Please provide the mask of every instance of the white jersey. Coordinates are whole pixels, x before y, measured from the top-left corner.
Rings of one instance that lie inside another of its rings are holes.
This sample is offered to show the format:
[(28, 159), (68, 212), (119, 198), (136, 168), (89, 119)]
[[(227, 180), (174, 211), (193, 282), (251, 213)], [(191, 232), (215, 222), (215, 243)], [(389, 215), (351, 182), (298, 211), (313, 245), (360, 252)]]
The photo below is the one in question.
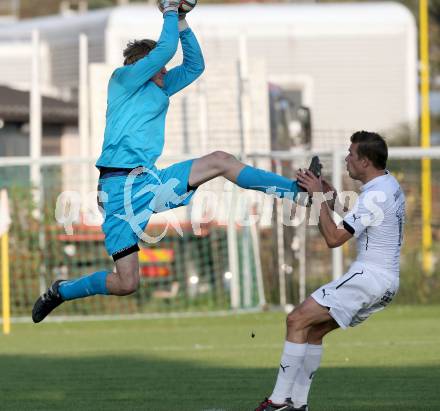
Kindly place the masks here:
[(405, 219), (405, 196), (397, 180), (387, 171), (385, 175), (374, 178), (361, 187), (361, 193), (352, 209), (343, 219), (344, 228), (357, 238), (357, 256), (356, 261), (372, 266), (388, 274), (398, 275), (400, 267), (400, 252), (403, 236), (403, 226)]

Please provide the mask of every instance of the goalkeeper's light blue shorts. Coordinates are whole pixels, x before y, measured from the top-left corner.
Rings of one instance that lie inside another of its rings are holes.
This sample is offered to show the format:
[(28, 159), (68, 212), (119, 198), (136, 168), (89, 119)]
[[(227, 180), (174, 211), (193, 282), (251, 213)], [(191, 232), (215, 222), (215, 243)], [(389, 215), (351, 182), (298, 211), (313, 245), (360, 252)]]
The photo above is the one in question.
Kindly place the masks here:
[(189, 177), (193, 160), (187, 160), (163, 169), (139, 167), (133, 170), (113, 170), (101, 175), (98, 184), (98, 204), (105, 220), (101, 226), (105, 236), (105, 248), (115, 261), (123, 257), (139, 250), (138, 244), (140, 240), (151, 243), (159, 241), (165, 233), (155, 237), (147, 235), (144, 231), (152, 214), (165, 211), (188, 204), (195, 192), (195, 188), (189, 187)]

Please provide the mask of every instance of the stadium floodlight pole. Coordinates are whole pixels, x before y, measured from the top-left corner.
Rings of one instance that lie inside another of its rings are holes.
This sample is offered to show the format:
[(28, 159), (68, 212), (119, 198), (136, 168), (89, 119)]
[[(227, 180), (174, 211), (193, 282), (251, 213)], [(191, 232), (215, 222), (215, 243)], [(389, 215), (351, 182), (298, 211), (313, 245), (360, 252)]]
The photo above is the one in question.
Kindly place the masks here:
[[(32, 30), (32, 58), (31, 81), (30, 104), (30, 155), (31, 163), (30, 168), (31, 186), (32, 194), (35, 207), (33, 210), (33, 216), (40, 220), (38, 238), (39, 250), (45, 250), (45, 233), (42, 221), (43, 217), (43, 201), (44, 189), (42, 185), (41, 176), (42, 142), (42, 100), (40, 82), (40, 34), (38, 30)], [(46, 286), (45, 274), (46, 268), (45, 262), (43, 258), (40, 268), (40, 290), (42, 293)]]
[(30, 173), (34, 201), (37, 206), (35, 212), (39, 213), (40, 209), (41, 195), (41, 190), (40, 186), (41, 182), (41, 170), (40, 162), (42, 151), (42, 109), (40, 83), (40, 35), (38, 30), (32, 30), (32, 56), (31, 79), (30, 104), (30, 156), (32, 161)]
[(266, 305), (263, 276), (262, 270), (260, 250), (259, 234), (258, 233), (259, 228), (258, 224), (251, 224), (250, 227), (251, 240), (253, 249), (255, 270), (256, 272), (256, 276), (258, 299), (260, 308), (264, 308)]
[[(240, 158), (243, 162), (247, 161), (247, 151), (252, 145), (252, 113), (250, 93), (250, 76), (248, 52), (248, 38), (247, 33), (240, 33), (238, 40), (239, 56), (238, 67), (239, 115), (240, 139)], [(250, 263), (252, 258), (249, 248), (253, 247), (253, 257), (255, 265), (255, 274), (257, 278), (257, 285), (259, 304), (263, 308), (266, 304), (261, 267), (261, 259), (259, 251), (254, 247), (259, 245), (258, 238), (258, 227), (251, 223), (249, 227), (243, 227), (242, 254), (246, 260), (243, 263), (243, 303), (249, 306), (251, 300), (252, 288), (244, 286), (251, 283)]]
[[(88, 158), (90, 155), (90, 143), (89, 120), (89, 105), (88, 82), (88, 37), (82, 32), (79, 37), (79, 120), (80, 154), (80, 158)], [(81, 172), (80, 177), (81, 208), (83, 212), (85, 212), (87, 195), (88, 173), (89, 164), (83, 163), (80, 167)]]
[[(284, 228), (282, 223), (283, 217), (283, 209), (281, 200), (276, 199), (276, 206), (277, 224), (276, 228), (277, 242), (277, 253), (278, 267), (280, 303), (281, 307), (285, 307), (287, 303), (287, 294), (285, 262), (285, 255), (284, 232)], [(275, 162), (275, 172), (280, 175), (282, 174), (281, 160), (277, 159)]]
[(236, 219), (235, 218), (237, 214), (237, 192), (238, 190), (236, 185), (232, 185), (232, 189), (229, 206), (230, 207), (227, 225), (227, 240), (228, 256), (229, 270), (232, 274), (230, 285), (230, 294), (231, 308), (236, 309), (240, 308), (241, 303), (240, 280), (239, 276), (240, 272), (238, 248)]
[[(341, 150), (337, 148), (333, 150), (332, 157), (332, 182), (336, 192), (337, 193), (341, 192), (342, 188), (342, 155)], [(341, 247), (337, 247), (332, 249), (332, 275), (334, 280), (340, 277), (343, 273), (343, 246)], [(334, 218), (338, 219), (337, 222), (341, 221), (340, 220), (340, 216), (334, 211)]]
[[(246, 146), (246, 142), (249, 131), (249, 111), (246, 96), (248, 92), (247, 87), (248, 76), (247, 57), (247, 49), (246, 38), (242, 34), (239, 38), (239, 57), (237, 61), (238, 93), (238, 106), (239, 110), (238, 114), (240, 143), (240, 160), (245, 162)], [(237, 209), (238, 197), (238, 188), (234, 185), (232, 188), (229, 217), (227, 231), (229, 270), (232, 274), (230, 290), (231, 302), (231, 306), (235, 309), (240, 307), (241, 303), (240, 276), (240, 267), (238, 249), (237, 230), (235, 218)], [(242, 242), (242, 247), (245, 246), (246, 242)]]
[(248, 47), (248, 41), (246, 33), (241, 33), (239, 37), (239, 88), (240, 96), (239, 94), (240, 102), (240, 136), (241, 140), (240, 145), (240, 154), (243, 160), (245, 160), (245, 156), (248, 149), (251, 145), (251, 129), (252, 125), (251, 120), (251, 110), (249, 76)]
[[(429, 76), (429, 27), (428, 0), (419, 0), (419, 25), (420, 57), (420, 83), (421, 105), (421, 146), (424, 148), (430, 148), (430, 108), (429, 93), (430, 89)], [(422, 187), (422, 263), (423, 271), (428, 274), (432, 272), (432, 240), (431, 223), (432, 201), (431, 178), (431, 160), (428, 158), (422, 158), (422, 179), (421, 183)]]
[[(242, 282), (243, 298), (242, 304), (244, 308), (251, 307), (252, 303), (252, 286), (251, 263), (251, 257), (250, 248), (252, 245), (250, 235), (250, 228), (248, 225), (244, 225), (242, 229), (242, 252), (243, 260), (242, 269), (243, 275)], [(246, 201), (243, 205), (243, 208), (247, 206)]]

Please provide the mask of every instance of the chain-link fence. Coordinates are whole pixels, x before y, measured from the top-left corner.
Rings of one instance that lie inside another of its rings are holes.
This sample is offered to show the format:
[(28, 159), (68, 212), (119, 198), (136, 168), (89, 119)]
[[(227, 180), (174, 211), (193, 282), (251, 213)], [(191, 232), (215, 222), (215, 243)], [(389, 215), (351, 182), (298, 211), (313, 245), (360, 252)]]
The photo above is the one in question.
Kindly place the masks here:
[[(10, 165), (0, 167), (0, 186), (7, 189), (12, 223), (9, 230), (9, 255), (11, 283), (11, 310), (13, 316), (28, 315), (37, 296), (56, 279), (73, 279), (96, 271), (113, 269), (113, 261), (107, 254), (104, 245), (104, 235), (99, 224), (101, 218), (96, 202), (95, 171), (89, 162), (70, 161), (57, 158), (42, 160), (37, 172), (39, 185), (32, 184), (30, 161), (25, 159), (17, 165), (9, 158)], [(215, 219), (205, 220), (205, 210), (191, 206), (168, 211), (176, 215), (172, 218), (160, 215), (153, 216), (149, 225), (148, 234), (152, 241), (141, 241), (139, 254), (141, 286), (136, 294), (123, 298), (111, 296), (89, 298), (65, 304), (57, 310), (57, 314), (124, 314), (178, 311), (201, 311), (227, 309), (231, 308), (231, 283), (235, 281), (235, 290), (243, 283), (248, 291), (244, 297), (233, 303), (234, 307), (256, 307), (259, 303), (255, 273), (255, 258), (247, 230), (240, 228), (236, 231), (235, 242), (238, 252), (237, 278), (233, 280), (228, 253), (228, 229), (223, 216), (221, 222)], [(204, 193), (200, 190), (199, 197), (203, 199)], [(232, 193), (229, 186), (225, 192)]]
[[(392, 147), (389, 151), (388, 169), (398, 179), (406, 196), (406, 220), (404, 232), (404, 240), (401, 252), (401, 282), (397, 301), (404, 303), (440, 303), (440, 267), (438, 263), (440, 231), (440, 152), (437, 148), (422, 150), (415, 147)], [(296, 209), (284, 209), (278, 204), (279, 211), (271, 232), (259, 231), (263, 255), (262, 260), (266, 292), (270, 301), (284, 301), (296, 304), (320, 285), (344, 273), (356, 255), (356, 243), (354, 239), (336, 249), (328, 249), (317, 227), (316, 220)], [(344, 166), (344, 159), (346, 152), (336, 150), (331, 151), (321, 150), (320, 157), (324, 166), (323, 174), (338, 190), (359, 192), (360, 183), (349, 178)], [(271, 157), (276, 170), (293, 177), (296, 169), (305, 165), (304, 157), (310, 153), (272, 153)], [(422, 154), (431, 159), (431, 202), (427, 205), (422, 196)], [(430, 253), (423, 249), (422, 243), (423, 229), (423, 209), (426, 205), (431, 209), (432, 247)], [(267, 159), (267, 154), (258, 153), (249, 155), (256, 165), (262, 160)], [(423, 260), (429, 257), (429, 253), (432, 259), (432, 271), (423, 271)], [(279, 224), (280, 218), (284, 218), (285, 224)], [(284, 227), (280, 236), (280, 227)], [(299, 223), (306, 220), (307, 224)]]
[[(321, 284), (343, 273), (355, 256), (355, 241), (350, 241), (340, 249), (329, 250), (305, 208), (259, 193), (237, 189), (220, 178), (199, 188), (190, 206), (168, 211), (175, 213), (177, 223), (172, 225), (166, 215), (159, 214), (152, 219), (147, 233), (153, 237), (165, 234), (162, 240), (154, 243), (140, 242), (140, 266), (141, 286), (139, 292), (127, 297), (101, 296), (74, 301), (61, 307), (57, 314), (124, 314), (179, 311), (203, 311), (256, 307), (266, 304), (296, 304)], [(47, 285), (59, 278), (74, 278), (103, 269), (113, 270), (113, 262), (105, 250), (95, 198), (96, 173), (90, 163), (57, 158), (43, 160), (40, 165), (40, 183), (38, 187), (32, 185), (29, 159), (17, 161), (10, 159), (0, 167), (0, 186), (8, 191), (12, 221), (9, 232), (9, 250), (12, 316), (28, 316), (36, 298)], [(388, 167), (402, 185), (407, 201), (405, 234), (401, 262), (401, 285), (398, 301), (403, 303), (440, 302), (440, 270), (437, 261), (440, 233), (439, 207), (440, 155), (438, 150), (430, 150), (432, 174), (432, 205), (433, 271), (422, 271), (422, 236), (421, 151), (397, 148), (391, 149)], [(292, 178), (296, 169), (307, 165), (311, 152), (284, 152), (267, 154), (250, 154), (246, 161), (262, 168), (270, 168)], [(320, 153), (325, 174), (340, 189), (358, 191), (359, 184), (350, 179), (343, 170), (344, 152), (324, 151)]]

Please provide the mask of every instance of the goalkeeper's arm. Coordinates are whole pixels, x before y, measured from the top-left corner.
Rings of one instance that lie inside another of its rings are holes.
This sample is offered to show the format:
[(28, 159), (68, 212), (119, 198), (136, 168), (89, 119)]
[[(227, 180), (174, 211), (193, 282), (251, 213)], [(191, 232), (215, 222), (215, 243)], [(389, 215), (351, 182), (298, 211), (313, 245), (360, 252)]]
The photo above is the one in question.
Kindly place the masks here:
[(165, 75), (164, 82), (164, 90), (171, 96), (193, 82), (201, 75), (205, 68), (203, 56), (201, 49), (195, 35), (188, 25), (184, 16), (179, 21), (178, 25), (179, 29), (179, 35), (182, 47), (183, 55), (183, 60), (182, 64), (172, 69)]
[(165, 66), (171, 59), (174, 55), (177, 49), (179, 39), (178, 26), (178, 19), (177, 10), (168, 8), (164, 15), (164, 21), (162, 31), (159, 39), (155, 48), (144, 57), (140, 59), (135, 63), (121, 67), (116, 70), (114, 75), (116, 80), (125, 88), (136, 88), (145, 83)]

